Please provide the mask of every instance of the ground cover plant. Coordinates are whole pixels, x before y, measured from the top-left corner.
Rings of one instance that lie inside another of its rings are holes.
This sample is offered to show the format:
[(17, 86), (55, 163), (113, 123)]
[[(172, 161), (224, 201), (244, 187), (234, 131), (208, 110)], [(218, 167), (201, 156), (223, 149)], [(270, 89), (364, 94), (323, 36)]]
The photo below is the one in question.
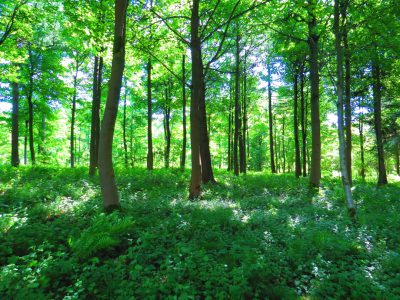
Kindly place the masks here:
[(241, 299), (245, 298), (278, 299), (395, 299), (400, 297), (400, 200), (400, 184), (396, 183), (380, 188), (371, 183), (354, 182), (353, 196), (358, 208), (356, 221), (351, 220), (344, 205), (344, 196), (338, 179), (324, 179), (319, 193), (310, 194), (307, 179), (281, 174), (251, 173), (241, 177), (237, 177), (224, 171), (217, 172), (218, 184), (205, 186), (202, 197), (193, 202), (187, 199), (187, 173), (176, 170), (156, 170), (149, 172), (143, 169), (119, 170), (117, 179), (121, 195), (122, 210), (104, 214), (97, 177), (89, 177), (85, 168), (70, 169), (42, 167), (16, 169), (2, 166), (0, 178), (0, 299), (141, 299), (145, 298), (190, 299)]

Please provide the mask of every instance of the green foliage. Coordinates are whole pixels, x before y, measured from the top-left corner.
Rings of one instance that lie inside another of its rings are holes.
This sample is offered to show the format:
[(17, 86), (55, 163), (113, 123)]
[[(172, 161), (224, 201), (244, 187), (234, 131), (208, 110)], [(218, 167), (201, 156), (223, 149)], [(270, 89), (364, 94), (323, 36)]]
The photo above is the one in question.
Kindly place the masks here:
[(126, 239), (130, 237), (127, 235), (134, 223), (131, 217), (120, 217), (117, 213), (107, 214), (102, 214), (95, 216), (90, 227), (83, 232), (77, 239), (71, 239), (69, 243), (72, 249), (79, 258), (84, 259), (96, 255), (101, 251), (103, 252), (121, 244), (122, 238)]
[(293, 176), (256, 173), (237, 178), (225, 172), (217, 171), (218, 185), (205, 186), (203, 199), (193, 202), (187, 200), (187, 174), (176, 170), (156, 170), (149, 172), (141, 169), (119, 170), (117, 180), (120, 187), (122, 210), (111, 214), (101, 213), (97, 179), (88, 179), (86, 169), (22, 168), (18, 169), (3, 167), (0, 174), (1, 211), (0, 254), (0, 298), (11, 299), (88, 299), (167, 298), (218, 298), (296, 299), (307, 298), (394, 299), (400, 297), (399, 282), (400, 263), (399, 254), (399, 184), (379, 189), (372, 185), (356, 183), (354, 196), (359, 208), (357, 223), (353, 224), (343, 206), (343, 195), (337, 180), (323, 180), (324, 188), (317, 194), (309, 193), (307, 179), (296, 180)]

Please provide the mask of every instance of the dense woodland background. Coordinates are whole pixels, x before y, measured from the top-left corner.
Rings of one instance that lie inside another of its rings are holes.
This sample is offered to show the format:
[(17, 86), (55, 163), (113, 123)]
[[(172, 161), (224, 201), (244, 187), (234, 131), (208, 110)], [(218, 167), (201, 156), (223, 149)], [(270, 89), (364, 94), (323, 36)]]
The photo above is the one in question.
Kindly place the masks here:
[[(0, 191), (2, 246), (0, 296), (24, 299), (31, 293), (36, 297), (69, 299), (167, 296), (237, 298), (255, 297), (276, 299), (301, 297), (362, 299), (399, 297), (399, 233), (400, 119), (400, 6), (396, 0), (311, 0), (307, 1), (245, 0), (180, 1), (168, 0), (0, 0), (0, 163), (2, 171)], [(70, 229), (61, 229), (70, 221), (74, 224)], [(109, 281), (118, 278), (115, 288)], [(46, 225), (50, 232), (40, 234)], [(59, 231), (59, 239), (50, 236)]]

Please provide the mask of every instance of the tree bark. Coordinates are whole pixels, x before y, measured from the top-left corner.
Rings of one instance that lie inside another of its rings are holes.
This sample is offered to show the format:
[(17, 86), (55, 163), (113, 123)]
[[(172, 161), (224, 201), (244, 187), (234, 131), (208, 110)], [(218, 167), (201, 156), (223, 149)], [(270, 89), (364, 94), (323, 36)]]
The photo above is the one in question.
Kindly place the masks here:
[(315, 188), (318, 188), (320, 184), (321, 174), (321, 156), (320, 123), (319, 100), (319, 72), (318, 45), (319, 37), (316, 33), (317, 27), (316, 17), (312, 9), (312, 5), (310, 5), (308, 12), (310, 21), (308, 23), (308, 29), (309, 33), (308, 42), (310, 54), (310, 69), (311, 91), (311, 118), (312, 140), (311, 162), (310, 185)]
[(267, 66), (268, 76), (268, 105), (269, 125), (269, 134), (270, 154), (270, 159), (271, 171), (272, 173), (276, 173), (275, 159), (274, 148), (274, 143), (273, 124), (272, 103), (272, 83), (271, 85), (272, 80), (272, 76), (270, 63), (268, 62)]
[(241, 158), (241, 173), (247, 174), (246, 173), (246, 168), (247, 170), (246, 161), (246, 143), (247, 121), (247, 84), (246, 63), (246, 53), (244, 54), (243, 75), (243, 93), (242, 98), (243, 104), (242, 102), (243, 110), (243, 125), (242, 129)]
[(103, 61), (102, 57), (95, 56), (93, 76), (93, 91), (91, 119), (91, 125), (90, 148), (90, 156), (89, 175), (92, 176), (94, 175), (98, 166), (98, 151), (99, 145), (100, 123), (100, 115), (101, 93), (102, 71), (102, 67)]
[[(201, 95), (199, 99), (199, 116), (200, 124), (199, 122), (200, 130), (200, 152), (201, 156), (202, 176), (202, 182), (207, 183), (209, 182), (214, 183), (216, 182), (214, 177), (211, 160), (211, 155), (209, 145), (209, 136), (207, 126), (207, 119), (205, 97), (205, 87), (204, 78), (202, 56), (201, 59), (201, 81), (202, 79), (201, 88), (201, 92), (200, 90)], [(201, 45), (200, 47), (200, 56), (201, 54)]]
[(28, 124), (28, 120), (26, 120), (25, 122), (25, 126), (24, 143), (24, 165), (27, 165), (27, 152), (28, 136), (28, 129), (29, 125)]
[(28, 50), (29, 54), (29, 60), (30, 64), (29, 69), (29, 83), (27, 101), (28, 99), (28, 116), (29, 138), (29, 146), (31, 158), (31, 161), (32, 165), (36, 165), (35, 152), (34, 146), (33, 127), (33, 82), (34, 70), (32, 53), (31, 49)]
[(383, 141), (382, 132), (382, 123), (381, 100), (381, 73), (379, 64), (377, 61), (373, 61), (372, 64), (373, 88), (374, 110), (374, 123), (376, 139), (377, 150), (378, 166), (378, 185), (380, 186), (384, 185), (388, 183), (385, 164), (384, 155)]
[(202, 172), (200, 158), (200, 130), (199, 125), (200, 121), (199, 110), (199, 103), (204, 84), (203, 78), (203, 69), (201, 53), (201, 44), (199, 36), (199, 0), (193, 0), (192, 4), (191, 21), (191, 39), (190, 43), (192, 64), (192, 90), (191, 94), (190, 117), (191, 130), (190, 134), (191, 138), (191, 180), (189, 192), (189, 198), (194, 199), (200, 196), (201, 189)]
[(282, 143), (282, 153), (281, 151), (283, 163), (282, 165), (283, 167), (283, 173), (287, 172), (286, 171), (286, 151), (285, 138), (286, 120), (285, 115), (283, 115), (282, 122), (282, 133), (281, 137)]
[(170, 157), (171, 135), (170, 122), (171, 104), (170, 106), (171, 98), (171, 83), (167, 81), (165, 88), (165, 100), (163, 112), (164, 112), (164, 123), (163, 121), (164, 129), (164, 135), (166, 144), (165, 147), (164, 158), (165, 164), (165, 168), (169, 168), (170, 161)]
[(125, 168), (129, 167), (128, 166), (128, 151), (127, 142), (126, 131), (127, 117), (126, 113), (127, 107), (127, 83), (125, 78), (124, 91), (124, 96), (123, 115), (123, 141), (124, 151), (124, 155), (125, 161), (124, 159)]
[(400, 175), (400, 144), (398, 143), (396, 147), (396, 172), (399, 177)]
[(231, 147), (232, 141), (232, 125), (233, 119), (232, 108), (233, 110), (232, 103), (232, 81), (230, 85), (229, 105), (228, 124), (228, 159), (227, 157), (228, 162), (228, 166), (227, 170), (230, 171), (232, 170), (232, 145)]
[(303, 177), (307, 177), (307, 139), (306, 124), (305, 103), (306, 100), (304, 94), (304, 65), (302, 65), (300, 73), (300, 99), (301, 105), (300, 103), (301, 109), (301, 122), (302, 144), (302, 173)]
[(187, 103), (186, 96), (186, 76), (185, 63), (186, 55), (182, 53), (182, 116), (183, 134), (182, 151), (181, 155), (180, 166), (181, 170), (185, 170), (186, 158), (186, 154), (187, 134), (187, 127), (186, 122), (187, 124), (186, 111), (186, 101)]
[(73, 168), (75, 167), (75, 139), (74, 141), (75, 133), (74, 131), (75, 127), (75, 123), (76, 107), (77, 87), (77, 79), (78, 67), (78, 63), (77, 61), (76, 71), (74, 76), (73, 85), (74, 88), (73, 95), (71, 110), (71, 118), (70, 139), (70, 167)]
[(364, 146), (364, 137), (363, 128), (362, 115), (360, 115), (359, 118), (359, 130), (360, 148), (360, 153), (361, 167), (360, 174), (362, 178), (363, 182), (365, 182), (366, 174), (365, 169), (365, 165)]
[(128, 2), (127, 0), (115, 0), (115, 21), (112, 66), (107, 99), (102, 125), (100, 133), (99, 156), (99, 166), (100, 182), (103, 199), (104, 207), (106, 211), (110, 211), (120, 206), (117, 187), (116, 185), (112, 159), (112, 148), (115, 125), (118, 109), (118, 104), (120, 96), (125, 60), (126, 21), (126, 13)]
[(341, 174), (343, 186), (345, 193), (346, 200), (348, 209), (350, 216), (354, 217), (356, 212), (356, 208), (352, 197), (350, 180), (349, 180), (346, 150), (345, 148), (346, 144), (345, 136), (344, 123), (344, 116), (343, 107), (344, 101), (343, 92), (344, 88), (343, 75), (343, 51), (341, 43), (342, 41), (342, 34), (340, 28), (340, 12), (339, 7), (340, 5), (339, 0), (335, 0), (334, 5), (334, 22), (335, 44), (336, 55), (337, 63), (336, 72), (337, 82), (336, 86), (337, 90), (337, 102), (338, 124), (339, 146), (339, 153)]
[(345, 71), (345, 99), (344, 103), (345, 109), (345, 123), (346, 143), (345, 152), (346, 150), (347, 164), (347, 169), (350, 185), (352, 184), (352, 130), (351, 117), (352, 113), (351, 102), (351, 69), (350, 52), (348, 42), (348, 38), (347, 27), (346, 24), (343, 28), (343, 39), (344, 49)]
[(11, 144), (12, 148), (11, 153), (11, 165), (14, 167), (18, 167), (20, 162), (19, 157), (19, 141), (18, 143), (19, 135), (19, 124), (18, 120), (19, 116), (19, 85), (16, 81), (11, 83), (12, 89), (12, 131)]
[(239, 153), (241, 129), (241, 123), (240, 119), (241, 111), (241, 107), (239, 102), (240, 96), (240, 37), (238, 32), (236, 38), (236, 52), (235, 57), (236, 61), (235, 72), (235, 115), (234, 144), (233, 153), (234, 159), (234, 173), (237, 177), (239, 174)]
[(298, 83), (299, 73), (298, 68), (299, 67), (295, 66), (294, 83), (294, 126), (294, 130), (295, 152), (295, 175), (298, 179), (301, 175), (301, 171), (300, 150), (299, 138), (298, 117)]
[(147, 64), (147, 110), (148, 108), (147, 115), (147, 121), (148, 125), (147, 128), (147, 142), (148, 140), (147, 147), (148, 145), (147, 154), (147, 170), (153, 170), (153, 162), (154, 156), (153, 152), (152, 133), (152, 83), (151, 74), (152, 64), (150, 60), (150, 58)]

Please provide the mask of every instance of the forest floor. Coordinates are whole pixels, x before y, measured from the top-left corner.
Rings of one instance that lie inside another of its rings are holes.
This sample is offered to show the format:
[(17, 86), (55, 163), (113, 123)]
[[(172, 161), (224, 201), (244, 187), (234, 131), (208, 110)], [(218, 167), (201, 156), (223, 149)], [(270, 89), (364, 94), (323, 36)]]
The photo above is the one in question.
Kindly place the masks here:
[(14, 169), (2, 167), (0, 172), (0, 299), (136, 299), (150, 298), (175, 299), (237, 299), (250, 298), (273, 299), (400, 299), (400, 183), (377, 189), (375, 184), (355, 182), (354, 197), (358, 206), (357, 221), (352, 223), (346, 212), (340, 181), (324, 179), (319, 194), (309, 194), (307, 178), (296, 180), (293, 175), (274, 175), (258, 173), (237, 177), (222, 171), (217, 172), (218, 185), (205, 186), (202, 198), (192, 202), (187, 200), (189, 172), (157, 170), (150, 173), (140, 169), (117, 171), (122, 207), (122, 211), (109, 214), (102, 213), (102, 204), (97, 177), (91, 178), (86, 175), (87, 169), (26, 168)]

